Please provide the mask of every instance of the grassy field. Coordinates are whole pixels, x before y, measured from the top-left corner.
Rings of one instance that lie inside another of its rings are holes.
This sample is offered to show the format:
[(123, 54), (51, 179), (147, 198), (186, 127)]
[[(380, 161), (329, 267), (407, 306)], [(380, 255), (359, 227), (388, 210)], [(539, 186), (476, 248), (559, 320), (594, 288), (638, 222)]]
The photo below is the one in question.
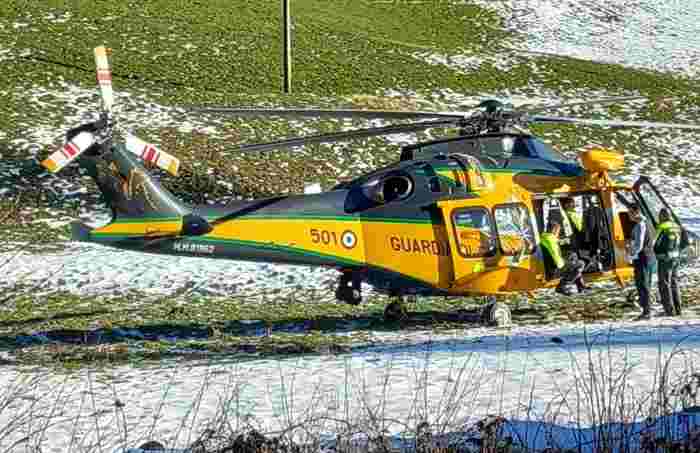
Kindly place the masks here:
[[(516, 93), (523, 95), (588, 96), (592, 91), (612, 95), (639, 93), (654, 100), (664, 96), (677, 96), (673, 114), (694, 109), (699, 103), (699, 82), (676, 76), (568, 58), (531, 55), (510, 51), (510, 43), (522, 38), (499, 30), (499, 17), (475, 6), (437, 2), (433, 5), (408, 2), (336, 2), (305, 0), (294, 2), (294, 55), (292, 95), (281, 95), (279, 3), (275, 2), (215, 1), (200, 3), (152, 1), (133, 4), (54, 2), (6, 2), (0, 9), (0, 43), (13, 50), (0, 75), (0, 102), (6, 114), (0, 116), (0, 152), (4, 159), (26, 160), (27, 150), (12, 145), (38, 124), (54, 130), (57, 144), (65, 127), (64, 118), (81, 104), (92, 103), (97, 113), (98, 98), (56, 99), (55, 91), (61, 91), (63, 81), (87, 89), (94, 89), (93, 47), (104, 44), (113, 49), (114, 87), (169, 106), (221, 104), (240, 105), (294, 105), (335, 107), (351, 105), (353, 95), (397, 93), (430, 101), (427, 108), (439, 107), (444, 90), (467, 96)], [(223, 196), (231, 188), (217, 184), (217, 178), (232, 182), (234, 191), (243, 196), (256, 196), (301, 189), (301, 181), (321, 180), (327, 187), (339, 178), (357, 175), (354, 163), (361, 161), (377, 166), (396, 159), (398, 148), (376, 139), (365, 142), (373, 151), (348, 150), (344, 159), (317, 145), (297, 154), (287, 151), (242, 156), (230, 151), (236, 144), (296, 134), (288, 122), (220, 119), (221, 137), (181, 133), (173, 129), (141, 129), (137, 132), (184, 159), (184, 177), (166, 184), (180, 195), (204, 192), (209, 199)], [(419, 52), (441, 55), (471, 55), (483, 60), (477, 69), (466, 73), (414, 56)], [(547, 126), (535, 128), (536, 132), (556, 134), (563, 149), (581, 146), (594, 130)], [(639, 113), (642, 118), (666, 120), (672, 112), (656, 109), (653, 102)], [(28, 92), (39, 87), (55, 92), (39, 94), (42, 109), (27, 103)], [(322, 131), (338, 127), (334, 121), (310, 122), (312, 129)], [(20, 184), (27, 188), (36, 182), (28, 167)], [(635, 142), (612, 134), (620, 145)], [(49, 149), (40, 149), (32, 154), (44, 157)], [(613, 105), (609, 113), (625, 113)], [(501, 67), (500, 60), (508, 60), (507, 70)], [(325, 163), (338, 159), (334, 168)]]
[[(100, 204), (93, 186), (70, 167), (60, 177), (67, 182), (77, 182), (89, 190), (68, 197), (53, 189), (35, 160), (48, 154), (52, 146), (36, 146), (28, 137), (38, 128), (51, 132), (57, 145), (71, 119), (88, 106), (95, 115), (98, 111), (92, 47), (104, 44), (113, 49), (114, 88), (167, 107), (216, 104), (278, 106), (362, 107), (357, 95), (388, 95), (389, 103), (407, 101), (422, 109), (458, 108), (460, 97), (494, 95), (505, 97), (510, 95), (576, 98), (604, 95), (643, 94), (652, 101), (632, 110), (617, 106), (579, 112), (662, 121), (693, 118), (700, 107), (700, 82), (680, 76), (561, 57), (527, 54), (509, 50), (522, 37), (502, 31), (499, 17), (476, 6), (437, 2), (431, 5), (402, 2), (295, 0), (293, 4), (294, 32), (293, 94), (281, 95), (279, 3), (274, 1), (213, 0), (205, 2), (162, 0), (136, 2), (8, 1), (0, 7), (0, 171), (0, 223), (5, 249), (61, 247), (69, 233), (66, 226), (48, 226), (41, 219), (71, 218)], [(0, 298), (0, 349), (18, 351), (16, 360), (33, 362), (58, 359), (70, 365), (86, 360), (157, 358), (174, 350), (292, 352), (340, 350), (350, 344), (364, 344), (369, 330), (407, 328), (411, 325), (386, 325), (379, 317), (386, 301), (383, 297), (357, 308), (329, 302), (309, 305), (290, 300), (274, 305), (260, 317), (259, 305), (235, 298), (190, 300), (183, 309), (182, 298), (169, 297), (143, 304), (144, 295), (95, 298), (61, 294), (36, 296), (30, 287)], [(235, 144), (297, 135), (298, 126), (282, 120), (258, 121), (218, 118), (216, 134), (183, 132), (176, 127), (135, 126), (139, 135), (157, 143), (183, 160), (182, 176), (176, 179), (161, 175), (166, 186), (188, 201), (200, 202), (301, 190), (304, 182), (320, 181), (324, 188), (398, 158), (399, 146), (379, 139), (365, 140), (361, 145), (313, 146), (302, 150), (243, 155), (235, 152)], [(570, 303), (542, 298), (536, 309), (516, 313), (515, 321), (525, 323), (608, 319), (636, 309), (608, 293), (568, 311), (558, 309)], [(656, 138), (658, 133), (628, 134), (615, 130), (542, 126), (532, 128), (564, 149), (576, 149), (591, 141), (617, 145), (633, 156), (646, 153), (642, 139)], [(413, 326), (462, 327), (458, 312), (475, 301), (427, 301), (414, 308)], [(482, 62), (469, 73), (429, 62), (419, 55), (472, 55)], [(696, 174), (696, 163), (670, 160), (664, 167), (674, 177)], [(254, 319), (273, 335), (250, 335), (242, 321)], [(310, 121), (307, 132), (338, 129), (336, 121)], [(83, 89), (71, 99), (61, 95), (68, 85)], [(674, 97), (673, 111), (658, 107), (663, 97)], [(349, 324), (352, 336), (335, 334)], [(56, 338), (37, 339), (47, 331)], [(645, 164), (658, 169), (657, 160)]]

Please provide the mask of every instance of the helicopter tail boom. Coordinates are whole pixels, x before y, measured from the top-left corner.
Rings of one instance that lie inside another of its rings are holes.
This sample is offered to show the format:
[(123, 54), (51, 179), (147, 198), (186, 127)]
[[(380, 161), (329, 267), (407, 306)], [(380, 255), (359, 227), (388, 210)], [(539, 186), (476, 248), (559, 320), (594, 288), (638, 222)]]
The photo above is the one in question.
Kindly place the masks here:
[(136, 157), (120, 145), (116, 145), (110, 151), (91, 156), (82, 156), (77, 163), (94, 179), (106, 203), (112, 211), (112, 219), (108, 224), (95, 228), (91, 228), (81, 223), (73, 224), (73, 240), (96, 242), (109, 242), (124, 240), (125, 236), (147, 240), (163, 237), (173, 237), (183, 233), (192, 234), (200, 234), (208, 230), (205, 220), (194, 215), (191, 208), (183, 203), (158, 183), (139, 162)]

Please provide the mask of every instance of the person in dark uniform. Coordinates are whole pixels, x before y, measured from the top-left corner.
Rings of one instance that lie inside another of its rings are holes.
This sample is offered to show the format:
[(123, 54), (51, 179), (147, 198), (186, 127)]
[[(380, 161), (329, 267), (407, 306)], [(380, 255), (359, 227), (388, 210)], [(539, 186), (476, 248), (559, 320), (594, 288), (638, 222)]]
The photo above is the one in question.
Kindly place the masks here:
[(677, 282), (677, 275), (679, 263), (681, 232), (680, 228), (672, 220), (668, 209), (662, 208), (659, 213), (659, 224), (657, 230), (657, 236), (654, 245), (654, 251), (658, 264), (658, 285), (661, 302), (664, 308), (666, 315), (671, 316), (676, 315), (681, 316), (681, 297)]
[(549, 260), (555, 269), (554, 273), (559, 275), (560, 281), (556, 288), (556, 292), (569, 296), (574, 293), (567, 287), (571, 283), (575, 283), (579, 292), (582, 292), (588, 289), (583, 283), (582, 272), (585, 264), (579, 259), (575, 253), (570, 253), (566, 260), (563, 258), (559, 242), (559, 237), (561, 230), (561, 224), (555, 220), (550, 220), (546, 232), (542, 234), (540, 243), (542, 247), (548, 254)]
[(642, 311), (638, 319), (648, 319), (651, 317), (650, 306), (650, 290), (654, 257), (653, 254), (653, 243), (646, 219), (642, 216), (640, 206), (635, 204), (629, 207), (629, 214), (630, 218), (635, 224), (632, 230), (632, 242), (629, 249), (629, 258), (634, 268), (634, 279), (639, 298), (639, 304)]

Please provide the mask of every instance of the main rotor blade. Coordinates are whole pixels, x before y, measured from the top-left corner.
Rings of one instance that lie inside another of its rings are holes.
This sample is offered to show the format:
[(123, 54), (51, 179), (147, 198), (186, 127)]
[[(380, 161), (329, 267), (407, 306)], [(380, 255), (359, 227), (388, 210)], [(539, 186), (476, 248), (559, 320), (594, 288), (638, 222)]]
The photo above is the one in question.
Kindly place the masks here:
[(249, 108), (207, 107), (191, 109), (191, 111), (205, 113), (216, 113), (229, 114), (233, 116), (244, 117), (259, 117), (264, 116), (294, 118), (353, 118), (376, 119), (416, 119), (439, 118), (450, 118), (459, 119), (463, 118), (468, 114), (465, 112), (440, 112), (375, 110), (341, 109), (337, 110), (329, 109), (283, 109)]
[(639, 121), (607, 120), (599, 120), (582, 118), (566, 117), (531, 116), (527, 118), (530, 122), (549, 123), (579, 124), (600, 126), (621, 127), (657, 128), (672, 128), (683, 129), (700, 130), (700, 125), (694, 125), (670, 123)]
[(562, 108), (580, 105), (603, 104), (622, 102), (633, 100), (638, 100), (649, 99), (645, 96), (622, 96), (616, 97), (602, 98), (584, 101), (579, 101), (562, 103), (550, 105), (536, 105), (526, 104), (526, 105), (517, 107), (517, 110), (527, 113), (534, 113), (542, 111)]
[(395, 134), (415, 132), (435, 127), (448, 127), (456, 124), (457, 120), (436, 120), (424, 122), (394, 125), (325, 134), (287, 139), (265, 143), (245, 145), (236, 148), (237, 151), (263, 151), (273, 149), (300, 146), (309, 144), (328, 143), (348, 140), (352, 139)]

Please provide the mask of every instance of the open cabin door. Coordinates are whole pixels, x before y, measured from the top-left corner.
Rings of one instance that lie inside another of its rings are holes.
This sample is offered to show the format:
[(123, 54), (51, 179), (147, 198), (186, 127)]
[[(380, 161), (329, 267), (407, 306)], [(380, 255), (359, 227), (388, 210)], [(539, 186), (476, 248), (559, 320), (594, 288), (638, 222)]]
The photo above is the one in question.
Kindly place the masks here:
[(634, 203), (639, 204), (650, 228), (650, 234), (655, 237), (659, 223), (659, 213), (662, 208), (666, 208), (676, 223), (682, 227), (681, 245), (683, 249), (688, 245), (689, 239), (688, 233), (671, 207), (656, 188), (646, 176), (641, 176), (634, 184), (631, 190), (615, 190), (610, 201), (613, 219), (613, 236), (615, 251), (615, 264), (617, 277), (623, 280), (631, 278), (633, 274), (632, 266), (627, 255), (627, 249), (631, 241), (634, 224), (629, 217), (629, 207)]
[(680, 220), (676, 214), (657, 189), (646, 176), (641, 176), (634, 184), (633, 189), (642, 207), (642, 209), (647, 218), (651, 222), (655, 230), (659, 224), (659, 213), (662, 208), (666, 208), (671, 215), (673, 219), (678, 225), (682, 227)]

